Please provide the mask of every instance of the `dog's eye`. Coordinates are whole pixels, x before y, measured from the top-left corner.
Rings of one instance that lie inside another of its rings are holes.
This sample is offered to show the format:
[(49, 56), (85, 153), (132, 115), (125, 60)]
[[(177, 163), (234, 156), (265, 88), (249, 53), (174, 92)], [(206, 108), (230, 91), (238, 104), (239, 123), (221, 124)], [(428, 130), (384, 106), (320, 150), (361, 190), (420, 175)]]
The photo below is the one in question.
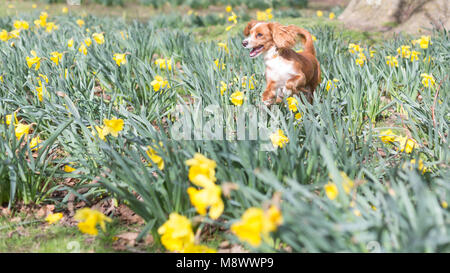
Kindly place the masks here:
[(255, 36), (258, 38), (264, 36), (260, 33), (259, 33)]

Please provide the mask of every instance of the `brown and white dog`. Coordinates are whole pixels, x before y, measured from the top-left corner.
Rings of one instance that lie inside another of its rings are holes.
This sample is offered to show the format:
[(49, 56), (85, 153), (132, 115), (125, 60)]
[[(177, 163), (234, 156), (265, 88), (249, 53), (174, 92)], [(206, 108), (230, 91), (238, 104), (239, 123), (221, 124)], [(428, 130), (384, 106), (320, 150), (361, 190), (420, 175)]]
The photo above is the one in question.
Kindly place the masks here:
[[(294, 25), (284, 26), (278, 23), (272, 22), (263, 22), (252, 20), (248, 24), (244, 30), (244, 34), (247, 38), (242, 43), (245, 48), (251, 49), (250, 54), (251, 59), (263, 54), (266, 68), (265, 74), (267, 87), (262, 96), (263, 104), (270, 105), (276, 102), (278, 103), (282, 101), (282, 97), (297, 94), (300, 90), (304, 94), (308, 101), (312, 104), (313, 93), (320, 82), (320, 65), (317, 59), (312, 37), (308, 31)], [(304, 51), (298, 54), (291, 48), (295, 46), (297, 37), (300, 37), (304, 47)]]

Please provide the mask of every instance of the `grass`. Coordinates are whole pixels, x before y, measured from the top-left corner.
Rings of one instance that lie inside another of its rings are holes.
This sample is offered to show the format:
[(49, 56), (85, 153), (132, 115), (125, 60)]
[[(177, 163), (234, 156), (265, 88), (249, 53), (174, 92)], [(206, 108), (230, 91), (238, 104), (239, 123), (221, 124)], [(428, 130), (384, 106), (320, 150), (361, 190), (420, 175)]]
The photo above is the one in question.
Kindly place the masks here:
[(140, 233), (141, 226), (134, 224), (126, 224), (116, 220), (108, 224), (106, 233), (101, 233), (96, 237), (94, 237), (81, 233), (76, 226), (56, 224), (49, 225), (41, 219), (31, 219), (29, 215), (19, 214), (14, 217), (14, 223), (7, 217), (0, 217), (0, 253), (100, 253), (123, 252), (160, 252), (164, 250), (153, 244), (132, 246), (134, 245), (127, 246), (128, 241), (119, 244), (117, 236), (130, 232)]

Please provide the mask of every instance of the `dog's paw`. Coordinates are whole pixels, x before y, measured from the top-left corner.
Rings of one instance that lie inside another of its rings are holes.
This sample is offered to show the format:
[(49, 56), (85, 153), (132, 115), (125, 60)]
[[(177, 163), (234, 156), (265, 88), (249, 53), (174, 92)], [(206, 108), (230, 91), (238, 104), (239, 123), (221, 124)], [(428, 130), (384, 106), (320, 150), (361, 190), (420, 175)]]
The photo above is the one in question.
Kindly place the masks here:
[(273, 105), (272, 100), (264, 100), (262, 101), (265, 106), (268, 107), (272, 105), (272, 103)]

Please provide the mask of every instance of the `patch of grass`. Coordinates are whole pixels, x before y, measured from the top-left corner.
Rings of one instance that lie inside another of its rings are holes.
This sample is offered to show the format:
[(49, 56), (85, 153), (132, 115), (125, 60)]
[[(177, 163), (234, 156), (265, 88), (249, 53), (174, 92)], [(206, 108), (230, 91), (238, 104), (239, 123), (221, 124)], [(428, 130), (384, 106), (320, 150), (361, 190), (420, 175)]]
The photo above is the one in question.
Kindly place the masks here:
[[(25, 219), (22, 214), (21, 220), (17, 222), (11, 223), (9, 218), (4, 217), (0, 217), (0, 253), (11, 252), (17, 253), (19, 252), (24, 253), (28, 252), (33, 253), (77, 253), (79, 252), (84, 253), (93, 252), (98, 253), (121, 252), (129, 252), (133, 250), (119, 250), (113, 246), (116, 236), (120, 234), (131, 230), (139, 232), (140, 227), (135, 225), (125, 225), (116, 220), (107, 225), (107, 233), (99, 231), (99, 235), (95, 237), (87, 235), (81, 233), (76, 226), (70, 226), (58, 224), (48, 225), (46, 222), (34, 219), (34, 220)], [(138, 250), (142, 251), (154, 252), (156, 251), (162, 251), (153, 245), (149, 245)]]

